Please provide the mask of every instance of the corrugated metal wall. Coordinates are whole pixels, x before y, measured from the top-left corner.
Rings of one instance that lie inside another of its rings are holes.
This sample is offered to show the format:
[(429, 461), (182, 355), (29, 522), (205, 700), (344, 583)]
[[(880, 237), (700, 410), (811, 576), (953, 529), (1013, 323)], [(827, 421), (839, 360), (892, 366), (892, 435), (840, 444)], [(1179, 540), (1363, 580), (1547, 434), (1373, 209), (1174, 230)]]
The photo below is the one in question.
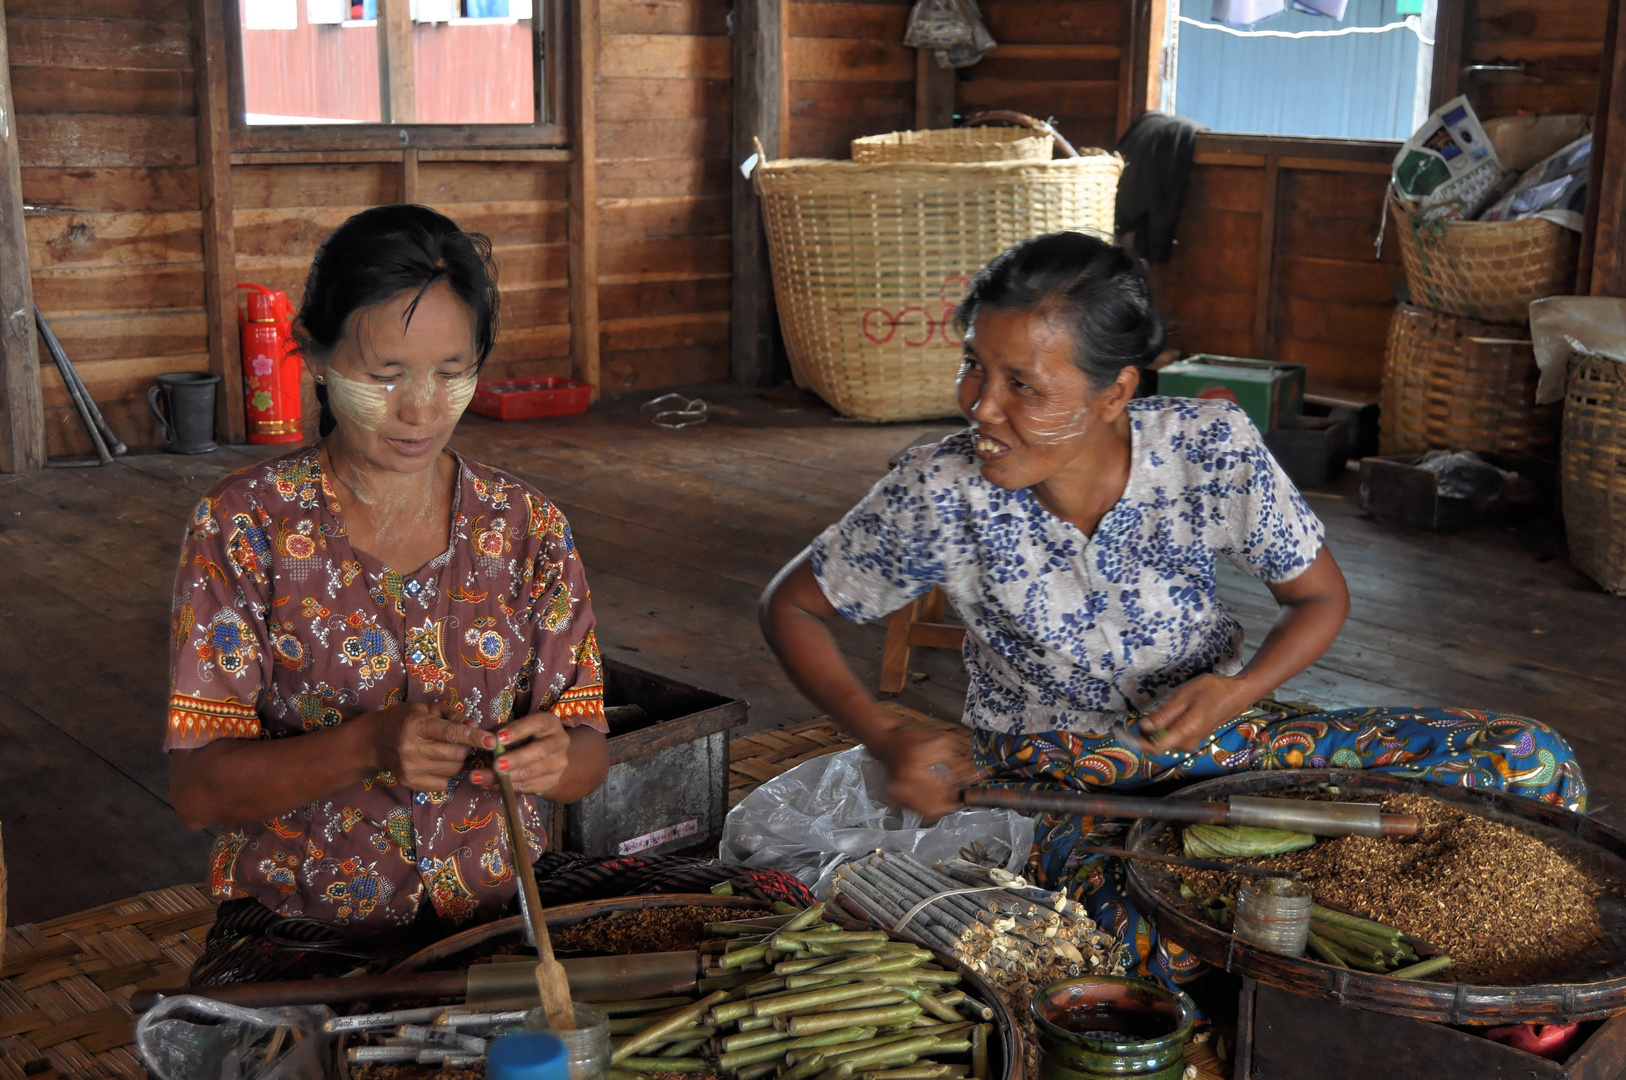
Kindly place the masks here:
[[(1221, 132), (1402, 140), (1411, 134), (1418, 37), (1408, 31), (1314, 39), (1244, 38), (1180, 23), (1175, 111)], [(1290, 31), (1335, 29), (1354, 25), (1377, 26), (1399, 21), (1394, 0), (1350, 0), (1343, 22), (1292, 11), (1260, 24), (1254, 29)], [(1212, 0), (1180, 0), (1181, 15), (1207, 21), (1212, 11)]]

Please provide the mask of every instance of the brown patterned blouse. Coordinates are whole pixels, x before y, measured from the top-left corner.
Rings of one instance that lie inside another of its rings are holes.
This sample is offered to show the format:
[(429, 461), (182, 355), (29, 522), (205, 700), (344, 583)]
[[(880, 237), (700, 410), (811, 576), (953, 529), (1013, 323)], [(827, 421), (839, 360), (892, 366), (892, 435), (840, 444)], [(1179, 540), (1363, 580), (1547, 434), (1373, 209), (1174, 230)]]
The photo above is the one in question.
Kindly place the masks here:
[[(199, 747), (216, 738), (290, 738), (401, 702), (451, 702), (487, 731), (536, 710), (552, 709), (565, 724), (605, 729), (600, 661), (586, 579), (566, 519), (534, 487), (458, 456), (450, 547), (414, 574), (402, 575), (349, 545), (341, 507), (312, 447), (223, 478), (198, 504), (187, 531), (174, 594), (167, 750)], [(217, 838), (211, 858), (210, 889), (219, 900), (250, 895), (278, 911), (380, 928), (410, 923), (425, 898), (449, 921), (492, 918), (516, 891), (499, 796), (456, 776), (442, 792), (407, 791), (387, 770), (280, 817), (229, 828)], [(535, 858), (544, 831), (534, 798), (522, 797)]]

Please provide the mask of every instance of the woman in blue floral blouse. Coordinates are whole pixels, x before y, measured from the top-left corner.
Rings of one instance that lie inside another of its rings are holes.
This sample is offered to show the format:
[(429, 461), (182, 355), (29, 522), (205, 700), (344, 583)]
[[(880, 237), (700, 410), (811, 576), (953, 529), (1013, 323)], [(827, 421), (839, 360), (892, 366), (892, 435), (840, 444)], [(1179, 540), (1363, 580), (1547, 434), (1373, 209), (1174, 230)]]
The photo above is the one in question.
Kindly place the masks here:
[[(1140, 367), (1158, 355), (1164, 336), (1142, 277), (1122, 248), (1079, 233), (1059, 233), (1027, 240), (996, 258), (974, 278), (956, 316), (965, 341), (958, 402), (972, 426), (933, 445), (912, 449), (860, 502), (782, 571), (763, 596), (763, 632), (799, 688), (861, 739), (890, 770), (892, 799), (929, 817), (954, 809), (960, 788), (981, 768), (1002, 779), (1079, 788), (1126, 788), (1250, 769), (1305, 767), (1373, 768), (1448, 783), (1496, 787), (1584, 810), (1585, 786), (1569, 746), (1536, 720), (1457, 709), (1381, 708), (1315, 712), (1255, 705), (1322, 656), (1348, 614), (1350, 595), (1318, 521), (1239, 407), (1224, 401), (1135, 396)], [(951, 740), (914, 729), (880, 708), (844, 661), (826, 623), (838, 616), (862, 623), (882, 618), (935, 587), (943, 590), (968, 628), (963, 653), (970, 678), (963, 722), (973, 728), (973, 761), (965, 760)], [(1123, 899), (1115, 864), (1073, 850), (1094, 823), (1052, 815), (1038, 820), (1032, 872), (1044, 884), (1068, 889), (1129, 943), (1138, 973), (1174, 982), (1193, 974), (1196, 959), (1158, 936)], [(1215, 566), (1222, 557), (1265, 583), (1282, 608), (1259, 649), (1244, 659), (1242, 628), (1218, 601)]]

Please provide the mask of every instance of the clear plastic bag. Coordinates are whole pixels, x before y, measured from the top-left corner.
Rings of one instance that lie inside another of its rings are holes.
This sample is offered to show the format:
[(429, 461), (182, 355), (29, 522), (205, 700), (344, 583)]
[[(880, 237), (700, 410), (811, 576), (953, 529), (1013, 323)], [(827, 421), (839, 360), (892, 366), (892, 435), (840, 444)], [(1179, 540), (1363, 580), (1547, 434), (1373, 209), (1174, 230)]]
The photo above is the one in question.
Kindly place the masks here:
[(877, 850), (911, 853), (928, 863), (955, 857), (975, 843), (1007, 870), (1019, 874), (1026, 864), (1033, 844), (1034, 820), (1012, 809), (979, 808), (957, 811), (924, 828), (920, 814), (885, 805), (879, 798), (888, 780), (884, 765), (860, 747), (811, 759), (758, 787), (727, 814), (719, 855), (724, 863), (779, 870), (795, 875), (820, 899), (825, 898), (835, 870), (843, 863)]
[[(165, 998), (140, 1018), (135, 1030), (136, 1047), (149, 1073), (157, 1080), (324, 1080), (332, 1074), (331, 1036), (322, 1030), (324, 1022), (335, 1014), (324, 1006), (250, 1010), (192, 994)], [(288, 1029), (281, 1038), (276, 1035), (279, 1028)]]

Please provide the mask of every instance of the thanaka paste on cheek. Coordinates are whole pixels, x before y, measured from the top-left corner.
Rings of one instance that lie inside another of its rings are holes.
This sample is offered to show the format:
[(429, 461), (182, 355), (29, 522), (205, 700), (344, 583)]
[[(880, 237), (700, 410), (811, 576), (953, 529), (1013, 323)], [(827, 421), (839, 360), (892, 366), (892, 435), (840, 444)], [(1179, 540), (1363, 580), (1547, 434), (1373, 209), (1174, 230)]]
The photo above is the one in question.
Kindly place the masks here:
[(455, 426), (472, 399), (476, 388), (477, 376), (476, 372), (471, 372), (465, 377), (454, 379), (449, 382), (447, 391), (450, 425)]
[(343, 414), (365, 430), (375, 431), (382, 426), (388, 411), (388, 396), (391, 386), (366, 383), (346, 378), (329, 368), (326, 375), (330, 399), (335, 410)]

